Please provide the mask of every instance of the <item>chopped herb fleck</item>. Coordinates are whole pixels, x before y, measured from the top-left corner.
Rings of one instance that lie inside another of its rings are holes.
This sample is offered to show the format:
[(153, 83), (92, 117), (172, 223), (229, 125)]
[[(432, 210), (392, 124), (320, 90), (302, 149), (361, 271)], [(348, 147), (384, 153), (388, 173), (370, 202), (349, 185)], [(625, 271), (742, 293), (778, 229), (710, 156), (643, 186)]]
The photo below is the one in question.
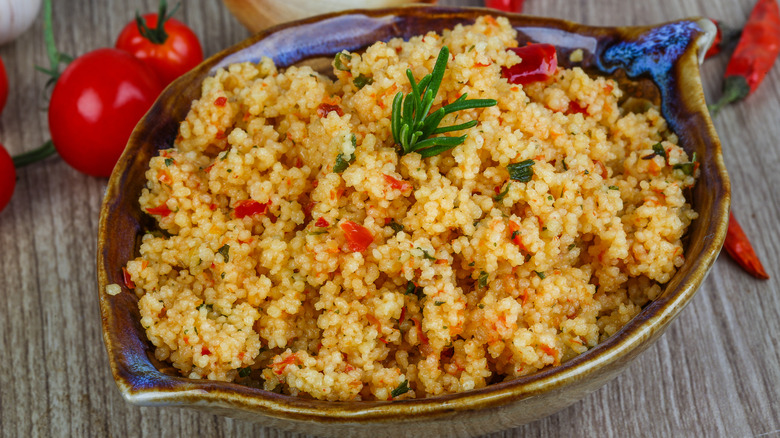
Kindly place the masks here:
[(481, 303), (477, 306), (481, 309), (484, 309), (485, 308), (485, 304), (483, 303)]
[(221, 278), (224, 279), (226, 274), (225, 272), (222, 272), (220, 275)]
[(164, 161), (165, 165), (169, 167), (170, 166), (175, 162), (173, 158), (166, 158)]
[(508, 165), (507, 169), (512, 180), (523, 182), (529, 182), (533, 175), (533, 171), (532, 167), (534, 164), (534, 160), (528, 159), (518, 163), (513, 163)]
[(547, 199), (551, 201), (553, 201), (553, 199), (554, 199), (552, 195), (548, 195)]
[(418, 248), (421, 252), (422, 251), (424, 260), (425, 259), (432, 260), (436, 260), (436, 258), (432, 256), (425, 250), (419, 247)]
[(611, 185), (607, 188), (609, 188), (609, 190), (619, 190), (619, 187), (615, 185)]
[(507, 183), (504, 189), (499, 193), (495, 196), (494, 195), (493, 199), (498, 202), (503, 200), (504, 198), (508, 193), (511, 183)]
[(674, 165), (673, 168), (681, 170), (686, 175), (692, 175), (696, 169), (696, 165), (697, 157), (694, 151), (691, 161), (686, 163), (679, 163)]
[(514, 230), (511, 235), (511, 239), (514, 240), (520, 235), (520, 230)]
[(325, 230), (321, 230), (317, 231), (309, 232), (308, 235), (320, 235), (325, 234), (329, 231)]
[(570, 251), (576, 247), (576, 245), (577, 244), (573, 243), (568, 246), (568, 251)]
[(424, 296), (423, 289), (423, 288), (418, 286), (413, 282), (412, 281), (408, 281), (405, 292), (405, 294), (410, 295), (416, 295), (420, 301)]
[(372, 77), (370, 77), (364, 76), (361, 72), (358, 76), (354, 78), (353, 83), (354, 84), (356, 88), (361, 89), (367, 85), (369, 85), (373, 83), (374, 82)]
[(400, 384), (395, 389), (391, 391), (391, 397), (394, 398), (406, 393), (411, 390), (410, 389), (408, 382), (408, 380), (405, 380)]
[(404, 226), (403, 225), (398, 223), (393, 219), (388, 225), (396, 233), (397, 233), (404, 230)]
[[(337, 155), (336, 161), (333, 168), (333, 173), (341, 173), (345, 171), (350, 164), (354, 162), (355, 158), (355, 154), (352, 154), (347, 157), (346, 158), (342, 152)], [(353, 134), (351, 134), (351, 141), (354, 148), (356, 145), (356, 136)]]
[(340, 52), (335, 55), (334, 62), (334, 67), (338, 70), (344, 71), (348, 71), (349, 69), (348, 67), (344, 65), (342, 58), (346, 59), (348, 61), (352, 59), (352, 56), (349, 54)]
[[(206, 304), (205, 302), (196, 307), (196, 310), (201, 310), (201, 308), (205, 307), (207, 311), (212, 311), (213, 309), (213, 305), (209, 304)], [(197, 332), (197, 327), (196, 329), (196, 334)]]
[(226, 160), (230, 152), (230, 150), (226, 150), (228, 151), (225, 151), (224, 156), (223, 154), (220, 158), (220, 161), (222, 161)]
[(249, 376), (251, 372), (251, 368), (250, 367), (246, 367), (244, 368), (240, 368), (238, 371), (239, 377), (244, 378)]
[(230, 245), (226, 244), (224, 245), (218, 249), (218, 253), (222, 255), (226, 263), (229, 262), (230, 257), (229, 254)]
[(544, 272), (536, 271), (534, 270), (533, 272), (541, 279), (545, 279), (546, 276)]
[(467, 265), (470, 266), (474, 266), (475, 264), (475, 263), (473, 260), (472, 262)]
[(470, 52), (474, 50), (475, 49), (475, 45), (471, 45), (468, 49), (467, 51)]
[(444, 304), (446, 302), (442, 301), (435, 301), (434, 304), (436, 306), (440, 306)]
[(568, 170), (568, 166), (565, 160), (565, 157), (562, 161), (562, 163), (564, 170)]
[(478, 284), (480, 288), (483, 288), (487, 286), (488, 278), (488, 273), (484, 271), (481, 271), (479, 276), (478, 279)]

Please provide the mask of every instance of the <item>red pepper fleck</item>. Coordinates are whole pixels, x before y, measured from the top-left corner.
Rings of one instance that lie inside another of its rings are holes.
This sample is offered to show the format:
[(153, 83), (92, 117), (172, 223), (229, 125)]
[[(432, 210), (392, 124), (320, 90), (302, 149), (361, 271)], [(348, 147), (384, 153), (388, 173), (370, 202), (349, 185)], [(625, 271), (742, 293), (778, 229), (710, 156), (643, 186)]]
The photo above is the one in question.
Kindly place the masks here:
[(129, 289), (135, 289), (135, 285), (131, 278), (131, 276), (125, 267), (122, 267), (123, 278), (125, 286)]
[(314, 180), (312, 183), (313, 188), (317, 188), (319, 184), (319, 181), (318, 180)]
[(406, 306), (403, 306), (402, 309), (399, 319), (399, 322), (403, 322), (405, 318), (407, 310)]
[(727, 234), (725, 240), (724, 247), (729, 255), (746, 271), (751, 275), (760, 279), (769, 279), (769, 276), (765, 270), (746, 235), (732, 213), (730, 213)]
[(423, 345), (429, 345), (429, 340), (427, 336), (422, 329), (420, 321), (416, 318), (411, 318), (415, 325), (418, 331), (418, 335)]
[(400, 190), (402, 192), (406, 192), (412, 190), (412, 184), (404, 180), (399, 180), (389, 175), (384, 174), (384, 178), (385, 180), (391, 188)]
[(154, 215), (159, 215), (163, 217), (166, 217), (172, 213), (172, 211), (167, 207), (168, 206), (164, 203), (159, 206), (146, 209), (147, 213)]
[(524, 250), (526, 250), (522, 242), (520, 230), (520, 226), (515, 222), (509, 219), (509, 226), (510, 238), (513, 243), (519, 246)]
[(270, 202), (265, 203), (261, 203), (257, 201), (253, 200), (242, 200), (237, 203), (234, 208), (234, 214), (236, 218), (243, 218), (247, 216), (261, 215), (266, 213)]
[(351, 252), (364, 252), (373, 241), (373, 236), (367, 228), (352, 221), (346, 220), (340, 226), (344, 233), (347, 241), (347, 246)]
[(221, 96), (217, 98), (214, 103), (216, 106), (223, 107), (225, 106), (227, 102), (227, 98), (225, 96)]
[(310, 217), (314, 207), (315, 207), (316, 203), (313, 201), (309, 202), (303, 206), (303, 209), (305, 216)]
[(780, 51), (780, 10), (776, 0), (758, 0), (750, 15), (746, 24), (742, 31), (742, 35), (734, 51), (725, 71), (722, 98), (709, 108), (713, 116), (725, 105), (745, 98), (757, 88), (774, 63)]
[(272, 365), (274, 373), (280, 376), (284, 371), (287, 365), (293, 364), (297, 361), (297, 357), (293, 354), (279, 362), (277, 362)]
[(209, 347), (203, 346), (201, 350), (201, 355), (210, 355), (211, 353), (211, 351), (207, 348)]
[(576, 101), (570, 101), (567, 109), (566, 114), (572, 114), (579, 113), (584, 115), (588, 115), (587, 108), (587, 106), (582, 106)]
[(215, 137), (217, 139), (224, 139), (228, 136), (226, 134), (223, 130), (219, 130), (221, 131), (218, 131)]
[(339, 116), (343, 116), (343, 110), (337, 105), (327, 103), (323, 103), (318, 106), (317, 111), (318, 116), (322, 118), (326, 117), (331, 112), (335, 111)]
[(526, 85), (535, 82), (544, 81), (554, 75), (557, 70), (557, 55), (555, 46), (548, 44), (531, 44), (526, 46), (511, 48), (509, 49), (517, 54), (523, 61), (510, 67), (502, 67), (502, 77), (506, 78), (508, 82), (513, 84)]
[(474, 64), (474, 67), (480, 68), (482, 67), (486, 67), (491, 65), (491, 63), (480, 63), (478, 62)]
[(324, 228), (329, 226), (330, 225), (328, 221), (323, 217), (320, 217), (316, 220), (315, 225), (317, 227), (319, 227)]

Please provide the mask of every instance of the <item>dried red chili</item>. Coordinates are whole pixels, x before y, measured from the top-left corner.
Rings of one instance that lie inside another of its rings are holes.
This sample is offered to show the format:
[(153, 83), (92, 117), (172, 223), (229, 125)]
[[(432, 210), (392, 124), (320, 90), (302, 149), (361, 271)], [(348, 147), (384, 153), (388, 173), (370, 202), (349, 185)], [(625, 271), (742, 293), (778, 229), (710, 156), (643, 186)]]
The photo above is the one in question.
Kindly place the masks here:
[(780, 51), (780, 10), (776, 0), (758, 0), (743, 30), (742, 35), (727, 67), (724, 77), (723, 93), (721, 99), (710, 107), (710, 112), (714, 115), (726, 104), (744, 99), (757, 88), (775, 61)]
[(522, 13), (524, 4), (524, 0), (485, 0), (485, 7), (491, 8), (503, 11), (509, 12)]
[(743, 230), (732, 213), (730, 213), (728, 228), (724, 246), (728, 254), (744, 269), (753, 276), (760, 279), (768, 279), (769, 277), (754, 250)]
[(715, 25), (717, 29), (717, 34), (711, 46), (705, 55), (705, 58), (710, 58), (727, 51), (735, 45), (738, 39), (741, 34), (741, 30), (733, 28), (713, 19), (712, 21)]
[(515, 84), (523, 85), (546, 80), (557, 72), (557, 54), (555, 46), (548, 44), (530, 44), (525, 46), (511, 48), (507, 49), (516, 53), (523, 61), (510, 67), (502, 67), (502, 77), (506, 78), (508, 82)]

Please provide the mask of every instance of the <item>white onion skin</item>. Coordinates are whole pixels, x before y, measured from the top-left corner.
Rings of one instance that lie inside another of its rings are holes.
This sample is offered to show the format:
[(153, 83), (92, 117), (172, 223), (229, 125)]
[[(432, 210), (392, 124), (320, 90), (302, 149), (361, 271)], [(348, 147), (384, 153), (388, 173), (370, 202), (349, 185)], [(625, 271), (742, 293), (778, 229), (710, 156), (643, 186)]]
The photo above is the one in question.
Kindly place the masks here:
[(0, 46), (13, 40), (29, 28), (35, 20), (40, 10), (41, 0), (0, 0)]

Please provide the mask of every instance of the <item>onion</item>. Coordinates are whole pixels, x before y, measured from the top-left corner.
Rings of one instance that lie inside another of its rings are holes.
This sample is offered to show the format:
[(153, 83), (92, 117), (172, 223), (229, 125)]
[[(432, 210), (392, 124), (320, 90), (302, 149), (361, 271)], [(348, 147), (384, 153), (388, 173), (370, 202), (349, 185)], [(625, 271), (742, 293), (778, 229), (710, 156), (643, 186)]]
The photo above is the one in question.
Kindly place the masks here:
[(41, 0), (0, 0), (0, 45), (10, 42), (29, 28), (37, 16), (41, 5)]

